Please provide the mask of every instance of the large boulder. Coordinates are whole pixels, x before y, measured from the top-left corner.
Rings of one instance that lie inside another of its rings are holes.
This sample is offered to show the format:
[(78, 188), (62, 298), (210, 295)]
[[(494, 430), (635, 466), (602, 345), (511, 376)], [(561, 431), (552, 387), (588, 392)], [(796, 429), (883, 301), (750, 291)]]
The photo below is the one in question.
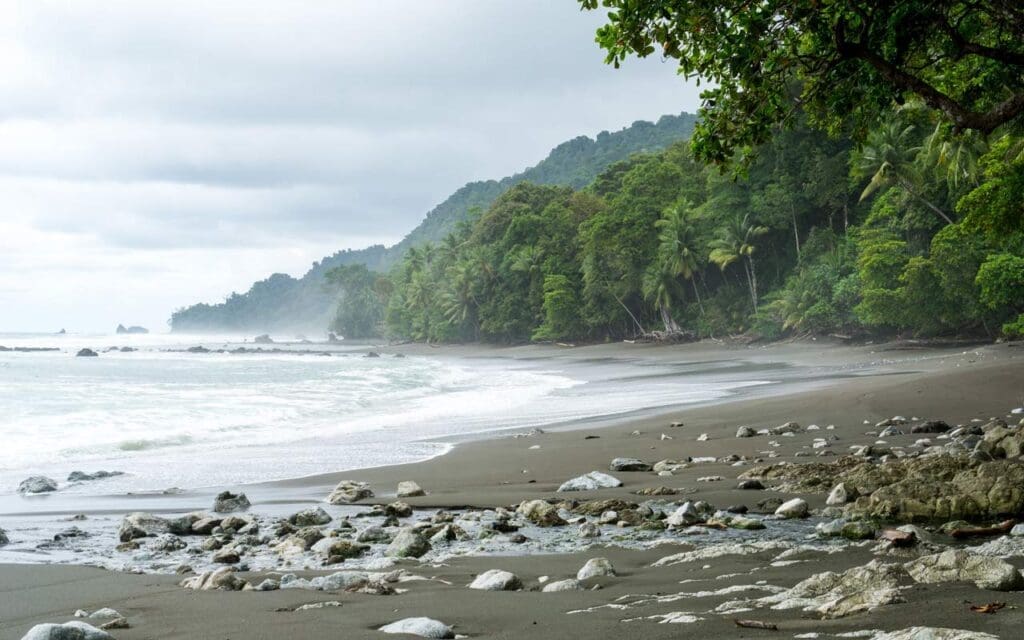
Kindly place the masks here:
[(567, 524), (565, 520), (560, 516), (556, 507), (542, 500), (530, 500), (521, 502), (516, 511), (538, 526), (543, 527), (563, 526)]
[(431, 547), (430, 542), (418, 532), (407, 528), (401, 530), (395, 537), (386, 549), (384, 554), (388, 557), (399, 558), (409, 557), (414, 558), (418, 558), (430, 551)]
[(753, 601), (759, 605), (768, 605), (777, 610), (796, 609), (816, 613), (825, 618), (838, 618), (857, 613), (873, 610), (878, 607), (903, 601), (900, 591), (900, 580), (906, 577), (906, 572), (900, 564), (887, 564), (874, 560), (866, 565), (849, 569), (841, 573), (828, 572), (812, 575), (790, 589)]
[(606, 488), (612, 488), (621, 487), (623, 483), (613, 476), (599, 471), (592, 471), (588, 473), (569, 480), (564, 483), (558, 488), (557, 492), (586, 491), (591, 491)]
[(1024, 578), (1014, 566), (998, 558), (975, 555), (963, 549), (949, 549), (937, 554), (923, 556), (905, 564), (905, 568), (915, 581), (927, 584), (949, 582), (971, 582), (981, 589), (1001, 591), (1018, 590), (1024, 588)]
[(426, 495), (426, 493), (415, 481), (402, 481), (398, 483), (396, 497), (401, 498), (421, 497)]
[(913, 627), (889, 632), (882, 632), (872, 636), (872, 640), (999, 640), (999, 637), (983, 632), (946, 628), (927, 627)]
[(612, 460), (609, 466), (609, 470), (616, 472), (646, 472), (652, 470), (652, 465), (639, 459), (619, 457)]
[(213, 511), (217, 513), (228, 513), (246, 510), (252, 505), (244, 493), (235, 494), (229, 491), (223, 491), (216, 496), (213, 507)]
[(709, 504), (702, 501), (693, 502), (687, 501), (680, 506), (671, 514), (666, 518), (665, 523), (670, 526), (677, 527), (682, 527), (689, 526), (705, 522), (714, 514), (714, 508)]
[(368, 498), (374, 497), (374, 494), (367, 483), (348, 480), (342, 480), (329, 495), (326, 500), (329, 504), (350, 504)]
[(318, 506), (300, 511), (289, 516), (288, 521), (291, 524), (298, 527), (303, 527), (323, 525), (331, 522), (332, 518), (325, 510)]
[(402, 634), (434, 639), (450, 639), (456, 637), (452, 628), (439, 621), (424, 617), (414, 617), (400, 620), (381, 627), (379, 631), (390, 634)]
[(512, 591), (522, 589), (522, 583), (518, 576), (510, 572), (493, 569), (485, 572), (477, 576), (469, 586), (470, 589), (493, 591)]
[(41, 476), (32, 476), (22, 481), (19, 485), (17, 491), (22, 494), (36, 494), (56, 491), (58, 486), (56, 481), (48, 477), (39, 475)]
[(118, 531), (118, 537), (121, 542), (127, 542), (139, 538), (156, 536), (167, 533), (171, 533), (171, 525), (169, 520), (146, 512), (136, 512), (125, 515)]
[(564, 579), (545, 584), (541, 591), (544, 593), (554, 593), (572, 591), (581, 591), (585, 589), (578, 579)]
[(79, 621), (70, 621), (63, 624), (55, 624), (51, 623), (41, 624), (32, 627), (22, 640), (113, 640), (113, 636), (106, 632), (86, 623)]
[(248, 583), (236, 575), (236, 571), (234, 567), (228, 566), (184, 579), (180, 584), (183, 588), (205, 591), (238, 591), (246, 587)]
[(807, 517), (809, 513), (809, 507), (807, 502), (800, 498), (794, 498), (780, 505), (775, 511), (775, 515), (786, 519), (803, 518)]
[(577, 573), (576, 579), (580, 581), (595, 577), (615, 577), (616, 573), (612, 564), (607, 558), (601, 557), (589, 559)]

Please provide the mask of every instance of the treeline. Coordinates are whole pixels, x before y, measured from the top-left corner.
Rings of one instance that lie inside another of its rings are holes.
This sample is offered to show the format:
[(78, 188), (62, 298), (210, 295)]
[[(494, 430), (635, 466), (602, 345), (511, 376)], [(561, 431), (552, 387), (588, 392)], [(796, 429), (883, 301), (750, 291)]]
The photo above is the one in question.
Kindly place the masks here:
[(410, 249), (388, 274), (376, 274), (359, 265), (331, 270), (326, 277), (341, 297), (331, 329), (350, 337), (382, 336), (437, 342), (464, 341), (515, 342), (619, 339), (660, 331), (671, 336), (716, 337), (746, 333), (773, 339), (788, 333), (1024, 336), (1024, 139), (1018, 131), (956, 134), (930, 112), (906, 107), (893, 112), (859, 147), (801, 124), (779, 132), (752, 153), (754, 159), (737, 174), (695, 161), (686, 142), (611, 165), (582, 189), (521, 183), (508, 190), (485, 210), (478, 210), (439, 242)]

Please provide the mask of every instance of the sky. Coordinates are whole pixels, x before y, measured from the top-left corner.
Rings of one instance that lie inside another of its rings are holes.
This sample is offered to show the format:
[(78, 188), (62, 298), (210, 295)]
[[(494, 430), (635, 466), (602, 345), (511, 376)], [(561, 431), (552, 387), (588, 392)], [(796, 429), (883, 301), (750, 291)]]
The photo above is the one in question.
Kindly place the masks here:
[(171, 311), (199, 301), (216, 302), (277, 271), (301, 276), (312, 262), (341, 249), (398, 242), (435, 205), (468, 181), (503, 177), (537, 163), (559, 142), (682, 111), (696, 112), (699, 90), (676, 75), (675, 66), (658, 58), (628, 61), (619, 71), (607, 66), (593, 38), (602, 15), (579, 10), (575, 0), (235, 1), (178, 0), (174, 2), (9, 0), (0, 3), (0, 331), (110, 332), (120, 322), (166, 332)]

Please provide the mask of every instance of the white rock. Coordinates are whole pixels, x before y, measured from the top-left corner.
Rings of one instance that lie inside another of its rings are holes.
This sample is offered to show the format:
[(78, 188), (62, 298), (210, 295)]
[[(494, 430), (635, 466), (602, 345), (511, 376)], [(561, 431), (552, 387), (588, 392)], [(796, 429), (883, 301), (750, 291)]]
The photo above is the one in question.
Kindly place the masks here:
[(924, 627), (914, 627), (890, 632), (882, 632), (872, 636), (870, 640), (1000, 640), (997, 636), (980, 632), (946, 628)]
[(703, 433), (698, 436), (697, 441), (703, 442), (709, 440), (709, 436), (707, 433)]
[(1013, 526), (1010, 532), (1010, 535), (1015, 537), (1024, 536), (1024, 524), (1017, 524)]
[(578, 579), (566, 579), (548, 583), (542, 588), (542, 592), (547, 593), (574, 591), (581, 591), (585, 589)]
[(379, 631), (390, 634), (405, 634), (434, 639), (445, 639), (456, 638), (452, 628), (437, 620), (424, 617), (414, 617), (397, 621), (379, 628)]
[(607, 577), (616, 575), (614, 568), (609, 560), (603, 557), (589, 559), (585, 564), (578, 572), (576, 576), (577, 580), (584, 580), (595, 577)]
[(501, 570), (491, 569), (477, 576), (469, 586), (470, 589), (493, 591), (510, 591), (522, 589), (522, 581), (513, 573)]
[(800, 498), (795, 498), (781, 504), (775, 511), (775, 515), (788, 519), (795, 518), (802, 518), (808, 516), (809, 508), (807, 502)]
[(32, 627), (22, 640), (113, 640), (112, 636), (106, 632), (80, 621), (71, 621), (64, 624), (40, 624)]
[(404, 498), (425, 496), (426, 492), (414, 481), (400, 481), (397, 486), (397, 498)]
[(840, 506), (845, 505), (848, 501), (848, 493), (843, 483), (839, 483), (831, 490), (825, 503), (829, 506)]
[(582, 491), (590, 491), (605, 488), (613, 488), (622, 486), (622, 482), (613, 476), (599, 471), (592, 471), (581, 476), (571, 479), (564, 483), (558, 488), (557, 492)]
[(91, 613), (88, 617), (92, 619), (113, 619), (122, 617), (120, 613), (113, 609), (108, 607), (105, 607)]

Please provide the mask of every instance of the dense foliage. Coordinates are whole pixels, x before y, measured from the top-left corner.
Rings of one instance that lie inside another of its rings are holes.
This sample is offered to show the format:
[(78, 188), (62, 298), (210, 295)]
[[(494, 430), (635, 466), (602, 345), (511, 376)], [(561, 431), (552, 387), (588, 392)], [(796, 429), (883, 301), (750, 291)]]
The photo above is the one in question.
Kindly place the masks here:
[(232, 293), (223, 303), (194, 305), (175, 312), (169, 320), (173, 331), (320, 331), (335, 318), (337, 285), (325, 281), (326, 274), (337, 267), (362, 264), (372, 271), (384, 272), (399, 261), (408, 249), (441, 239), (474, 210), (489, 207), (497, 197), (514, 185), (523, 182), (583, 187), (610, 165), (639, 152), (659, 150), (690, 135), (696, 122), (692, 114), (664, 115), (655, 122), (638, 121), (620, 131), (599, 133), (595, 138), (580, 136), (559, 145), (543, 160), (535, 166), (503, 179), (473, 182), (460, 188), (430, 212), (423, 221), (399, 243), (388, 248), (378, 245), (365, 249), (340, 251), (318, 262), (300, 279), (278, 273), (256, 284), (245, 294)]
[(390, 274), (391, 288), (380, 333), (427, 341), (602, 340), (658, 332), (705, 337), (747, 332), (772, 338), (788, 333), (951, 335), (1020, 334), (1024, 309), (1024, 142), (1013, 133), (963, 140), (925, 109), (893, 111), (859, 149), (848, 139), (835, 139), (800, 122), (758, 147), (743, 177), (727, 176), (696, 161), (685, 142), (613, 165), (582, 189), (520, 183), (436, 244), (410, 250)]
[(626, 57), (657, 55), (678, 61), (680, 74), (714, 83), (705, 93), (694, 148), (700, 158), (719, 162), (731, 160), (735, 152), (769, 141), (778, 125), (796, 118), (797, 101), (813, 122), (832, 132), (847, 131), (859, 142), (886, 117), (893, 105), (915, 100), (937, 113), (956, 128), (988, 134), (1024, 114), (1024, 7), (1019, 2), (1000, 0), (845, 0), (841, 2), (813, 0), (723, 0), (699, 2), (680, 0), (578, 0), (584, 9), (607, 9), (609, 22), (597, 31), (597, 41), (607, 52), (607, 61), (617, 67)]

